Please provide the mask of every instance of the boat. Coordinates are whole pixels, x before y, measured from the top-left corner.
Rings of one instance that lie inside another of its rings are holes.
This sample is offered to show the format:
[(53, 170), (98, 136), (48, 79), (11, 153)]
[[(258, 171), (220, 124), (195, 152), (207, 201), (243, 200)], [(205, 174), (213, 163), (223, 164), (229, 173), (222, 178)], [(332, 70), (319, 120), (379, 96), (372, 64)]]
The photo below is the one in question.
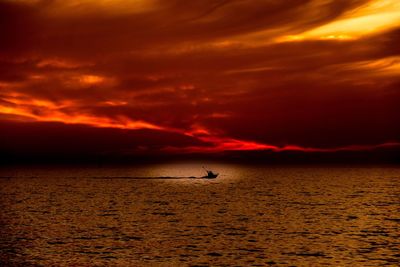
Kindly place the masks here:
[(220, 174), (218, 173), (216, 173), (210, 170), (207, 170), (207, 169), (203, 167), (203, 168), (207, 173), (207, 175), (202, 177), (203, 178), (207, 179), (211, 179), (218, 178), (216, 177)]

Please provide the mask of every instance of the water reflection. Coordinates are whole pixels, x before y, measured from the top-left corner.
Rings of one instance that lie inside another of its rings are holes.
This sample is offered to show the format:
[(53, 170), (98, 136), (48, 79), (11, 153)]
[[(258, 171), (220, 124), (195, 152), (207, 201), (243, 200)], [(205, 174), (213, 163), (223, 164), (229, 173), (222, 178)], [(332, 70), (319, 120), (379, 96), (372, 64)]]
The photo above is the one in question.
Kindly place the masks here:
[(400, 168), (269, 168), (216, 164), (207, 166), (223, 175), (214, 180), (192, 179), (140, 180), (136, 179), (92, 179), (96, 177), (125, 177), (202, 176), (201, 164), (175, 164), (126, 168), (25, 169), (0, 171), (0, 207), (2, 211), (0, 218), (0, 264), (59, 266), (81, 266), (108, 265), (131, 266), (239, 265), (318, 266), (395, 266), (399, 260), (400, 184)]

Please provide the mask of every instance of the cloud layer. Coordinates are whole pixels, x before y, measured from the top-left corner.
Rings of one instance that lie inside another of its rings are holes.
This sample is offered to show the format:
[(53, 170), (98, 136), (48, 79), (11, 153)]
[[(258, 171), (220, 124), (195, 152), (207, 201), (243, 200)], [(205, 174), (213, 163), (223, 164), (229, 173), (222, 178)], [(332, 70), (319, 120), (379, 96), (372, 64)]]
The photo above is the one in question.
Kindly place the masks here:
[[(47, 125), (69, 129), (73, 132), (80, 127), (90, 127), (92, 136), (102, 136), (109, 129), (129, 131), (136, 144), (126, 141), (122, 146), (129, 151), (148, 149), (156, 153), (217, 152), (228, 150), (294, 150), (311, 151), (368, 150), (383, 146), (397, 146), (400, 141), (400, 131), (397, 126), (400, 115), (400, 4), (393, 0), (350, 0), (230, 1), (169, 1), (153, 0), (115, 1), (1, 0), (0, 5), (0, 30), (2, 37), (0, 44), (0, 119), (6, 125), (23, 124), (27, 131), (48, 131)], [(121, 143), (110, 133), (110, 144), (115, 143), (115, 151), (120, 151)], [(30, 141), (44, 146), (55, 146), (37, 138)], [(149, 133), (145, 141), (136, 136), (143, 131)], [(10, 134), (9, 139), (11, 144), (19, 142)], [(59, 139), (60, 145), (67, 136)], [(111, 145), (103, 150), (113, 150)]]

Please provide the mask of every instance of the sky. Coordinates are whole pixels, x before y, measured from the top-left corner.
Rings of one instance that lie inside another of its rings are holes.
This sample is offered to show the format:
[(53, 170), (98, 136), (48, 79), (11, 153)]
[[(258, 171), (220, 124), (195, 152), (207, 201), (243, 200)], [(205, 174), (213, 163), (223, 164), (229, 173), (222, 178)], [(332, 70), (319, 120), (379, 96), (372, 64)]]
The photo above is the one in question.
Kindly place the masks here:
[(348, 151), (400, 150), (400, 2), (396, 0), (291, 0), (284, 1), (258, 0), (135, 0), (131, 1), (113, 0), (0, 0), (0, 148), (5, 156), (110, 155), (177, 155), (262, 151), (277, 153), (288, 151), (307, 153), (330, 153)]

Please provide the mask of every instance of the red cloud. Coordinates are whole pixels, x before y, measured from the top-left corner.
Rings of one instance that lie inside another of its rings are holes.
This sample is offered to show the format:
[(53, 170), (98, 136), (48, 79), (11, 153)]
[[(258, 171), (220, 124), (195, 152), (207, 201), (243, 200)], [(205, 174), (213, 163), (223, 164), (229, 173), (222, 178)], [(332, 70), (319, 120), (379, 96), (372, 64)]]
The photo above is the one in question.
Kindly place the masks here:
[[(290, 2), (256, 1), (194, 1), (190, 4), (162, 1), (126, 3), (122, 1), (107, 2), (85, 1), (79, 5), (65, 4), (59, 1), (0, 1), (0, 30), (3, 36), (0, 46), (0, 117), (7, 121), (29, 122), (30, 127), (52, 122), (75, 129), (75, 125), (92, 127), (100, 133), (105, 129), (134, 131), (150, 130), (162, 134), (178, 136), (192, 140), (181, 145), (165, 140), (162, 145), (156, 140), (155, 153), (174, 152), (214, 153), (224, 151), (246, 151), (250, 150), (319, 152), (364, 151), (397, 145), (400, 140), (400, 130), (396, 126), (400, 117), (399, 68), (399, 51), (400, 31), (388, 10), (399, 11), (393, 1), (383, 1), (377, 5), (370, 1), (332, 1), (322, 4), (318, 1), (295, 0)], [(379, 27), (372, 31), (357, 27), (358, 16), (363, 22), (371, 16), (376, 20), (380, 18)], [(335, 38), (354, 34), (349, 38)], [(355, 23), (346, 28), (346, 23)]]

